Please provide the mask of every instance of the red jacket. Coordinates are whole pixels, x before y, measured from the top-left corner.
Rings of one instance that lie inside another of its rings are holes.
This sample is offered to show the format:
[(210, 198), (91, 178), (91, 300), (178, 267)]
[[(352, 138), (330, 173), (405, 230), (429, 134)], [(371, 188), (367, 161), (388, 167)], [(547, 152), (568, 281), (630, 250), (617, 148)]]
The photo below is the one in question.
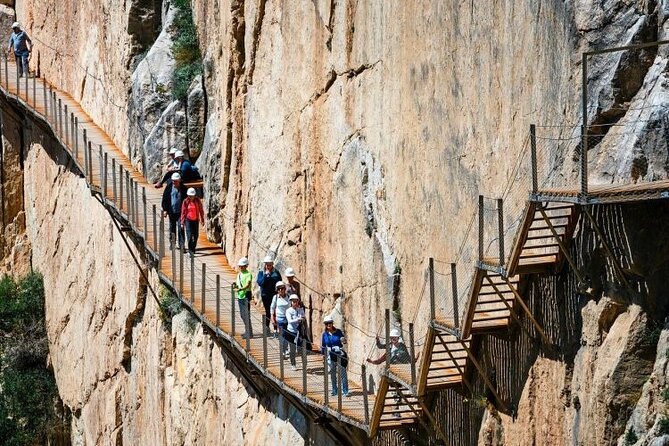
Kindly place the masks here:
[[(202, 203), (198, 197), (192, 198), (187, 198), (183, 200), (181, 210), (181, 215), (180, 220), (183, 225), (187, 219), (188, 211), (195, 212), (196, 217), (195, 219), (189, 218), (190, 221), (198, 220), (198, 216), (201, 223), (204, 223), (204, 213)], [(188, 209), (190, 205), (191, 209)]]

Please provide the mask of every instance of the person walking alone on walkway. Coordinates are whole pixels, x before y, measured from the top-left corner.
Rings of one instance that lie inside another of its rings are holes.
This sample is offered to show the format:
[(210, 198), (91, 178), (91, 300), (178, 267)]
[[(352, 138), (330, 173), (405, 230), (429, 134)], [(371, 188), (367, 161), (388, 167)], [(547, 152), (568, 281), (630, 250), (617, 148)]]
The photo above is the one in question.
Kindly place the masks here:
[[(163, 217), (169, 217), (170, 251), (177, 242), (177, 250), (184, 246), (184, 231), (180, 219), (183, 201), (186, 196), (186, 190), (183, 184), (179, 173), (173, 173), (169, 182), (163, 193), (161, 205), (163, 213)], [(177, 239), (178, 232), (178, 241)]]
[(13, 50), (19, 75), (19, 77), (28, 76), (29, 72), (29, 68), (28, 63), (30, 54), (32, 50), (32, 42), (27, 33), (23, 30), (22, 30), (19, 22), (15, 22), (11, 25), (13, 31), (10, 37), (9, 41), (8, 54)]
[(287, 341), (289, 345), (289, 352), (290, 362), (293, 370), (296, 370), (296, 362), (295, 358), (296, 354), (296, 347), (301, 347), (303, 340), (300, 334), (300, 326), (305, 322), (305, 314), (304, 309), (300, 307), (299, 297), (295, 294), (291, 294), (289, 298), (291, 307), (286, 310), (287, 328), (285, 335)]
[(343, 349), (344, 344), (346, 344), (346, 339), (343, 333), (340, 329), (335, 328), (333, 318), (327, 315), (324, 319), (325, 329), (322, 336), (321, 349), (321, 354), (326, 355), (332, 391), (331, 394), (333, 396), (337, 395), (338, 390), (337, 383), (337, 369), (341, 375), (342, 391), (344, 396), (348, 396), (348, 384), (346, 367), (347, 363), (346, 355)]
[(253, 281), (252, 273), (248, 269), (249, 261), (245, 256), (238, 260), (238, 264), (240, 271), (237, 275), (234, 286), (237, 292), (237, 301), (240, 314), (245, 326), (245, 331), (242, 335), (242, 338), (249, 339), (253, 337), (253, 332), (250, 317), (250, 306), (252, 297), (252, 293), (251, 289)]
[(261, 297), (265, 310), (265, 324), (268, 328), (271, 318), (271, 305), (273, 297), (275, 293), (277, 282), (281, 281), (282, 277), (278, 270), (274, 269), (273, 257), (268, 255), (263, 259), (264, 268), (258, 272), (256, 280), (259, 287), (260, 287)]
[(188, 244), (188, 250), (191, 257), (193, 257), (196, 249), (199, 232), (199, 224), (204, 224), (204, 215), (202, 202), (198, 196), (197, 198), (195, 189), (191, 187), (188, 189), (186, 198), (183, 202), (181, 212), (181, 220), (182, 224), (185, 228), (186, 236)]

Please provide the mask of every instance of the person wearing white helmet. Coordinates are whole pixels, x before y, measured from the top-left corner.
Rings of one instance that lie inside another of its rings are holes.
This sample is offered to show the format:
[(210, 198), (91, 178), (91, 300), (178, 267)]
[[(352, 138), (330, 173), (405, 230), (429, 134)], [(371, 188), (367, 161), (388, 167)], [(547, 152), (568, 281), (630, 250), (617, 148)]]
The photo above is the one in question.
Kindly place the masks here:
[(9, 39), (8, 53), (14, 52), (19, 77), (28, 76), (29, 72), (28, 61), (29, 63), (29, 57), (32, 50), (32, 41), (28, 35), (21, 27), (20, 22), (14, 22), (12, 25), (12, 32)]
[(290, 295), (295, 294), (301, 299), (300, 287), (300, 283), (296, 280), (295, 275), (294, 269), (289, 267), (285, 271), (286, 282), (287, 292)]
[(261, 298), (265, 309), (265, 323), (269, 328), (269, 323), (271, 319), (271, 303), (276, 290), (276, 286), (277, 282), (281, 281), (282, 277), (278, 270), (274, 266), (274, 259), (271, 255), (267, 255), (263, 261), (264, 267), (257, 273), (256, 281), (260, 289)]
[(197, 246), (197, 242), (199, 234), (199, 224), (204, 224), (204, 214), (202, 202), (196, 193), (195, 189), (191, 187), (187, 190), (186, 197), (182, 204), (181, 215), (181, 222), (185, 229), (188, 246), (188, 250), (191, 257), (193, 257)]
[(237, 293), (237, 301), (240, 315), (245, 325), (245, 331), (241, 337), (245, 339), (254, 337), (250, 318), (250, 305), (252, 297), (251, 289), (253, 281), (253, 274), (248, 270), (249, 260), (245, 257), (241, 257), (238, 262), (239, 272), (233, 285)]
[[(390, 351), (389, 364), (407, 364), (411, 362), (411, 357), (404, 343), (401, 338), (401, 333), (399, 329), (394, 328), (389, 331), (390, 345)], [(386, 360), (386, 353), (384, 352), (380, 357), (374, 360), (367, 357), (367, 362), (374, 364), (380, 364)], [(386, 343), (381, 342), (381, 341), (377, 335), (376, 340), (377, 349), (386, 349)]]
[(296, 347), (302, 347), (303, 339), (300, 333), (300, 327), (306, 321), (304, 309), (300, 307), (300, 300), (298, 296), (292, 293), (289, 298), (290, 306), (286, 311), (286, 318), (288, 323), (285, 337), (289, 345), (289, 358), (293, 370), (296, 370), (296, 363), (295, 359), (296, 351)]
[(286, 311), (290, 306), (284, 282), (278, 281), (275, 285), (276, 293), (273, 297), (270, 306), (270, 311), (272, 323), (276, 331), (277, 327), (280, 335), (283, 340), (281, 343), (283, 348), (282, 350), (286, 356), (288, 353), (288, 344), (286, 340), (287, 339), (285, 333), (287, 329), (288, 323), (286, 315)]
[(181, 150), (177, 150), (174, 156), (175, 162), (180, 173), (185, 182), (190, 182), (195, 181), (201, 179), (198, 169), (194, 166), (190, 160), (185, 158), (185, 153)]
[(172, 174), (167, 186), (163, 192), (161, 204), (163, 217), (169, 217), (169, 224), (170, 244), (169, 249), (172, 250), (176, 241), (178, 250), (184, 246), (184, 230), (180, 220), (182, 204), (186, 196), (186, 189), (182, 182), (180, 173), (176, 172)]
[(338, 390), (337, 381), (337, 372), (341, 374), (342, 392), (343, 396), (348, 396), (347, 363), (348, 362), (346, 353), (343, 348), (347, 342), (343, 332), (335, 327), (333, 318), (330, 316), (326, 316), (323, 321), (325, 326), (321, 341), (321, 355), (326, 355), (331, 385), (331, 395), (337, 395)]
[[(155, 188), (161, 188), (170, 178), (172, 174), (179, 171), (179, 166), (175, 159), (175, 155), (177, 151), (177, 149), (173, 147), (169, 150), (168, 155), (169, 159), (168, 163), (166, 167), (166, 172), (160, 181), (154, 184)], [(162, 149), (164, 152), (165, 148)]]

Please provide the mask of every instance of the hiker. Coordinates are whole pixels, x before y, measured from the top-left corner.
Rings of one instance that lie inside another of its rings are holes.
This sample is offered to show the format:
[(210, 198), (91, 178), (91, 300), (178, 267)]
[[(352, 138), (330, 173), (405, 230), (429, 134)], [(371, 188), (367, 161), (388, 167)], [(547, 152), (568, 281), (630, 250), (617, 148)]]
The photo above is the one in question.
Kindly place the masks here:
[(338, 390), (337, 385), (337, 369), (341, 375), (342, 391), (344, 396), (348, 396), (348, 386), (346, 366), (347, 366), (347, 356), (343, 349), (344, 344), (346, 344), (346, 339), (342, 331), (334, 327), (334, 320), (330, 315), (324, 318), (325, 329), (322, 336), (321, 349), (321, 354), (326, 355), (332, 389), (331, 394), (333, 396), (337, 395)]
[(201, 177), (196, 167), (192, 164), (190, 160), (184, 158), (184, 152), (178, 149), (175, 154), (175, 161), (182, 176), (185, 182), (190, 182), (201, 179)]
[(261, 297), (265, 310), (265, 324), (268, 328), (271, 318), (271, 303), (276, 290), (276, 283), (282, 280), (281, 274), (275, 269), (272, 256), (267, 255), (263, 260), (264, 268), (258, 272), (256, 280), (257, 283), (260, 288)]
[[(411, 357), (406, 346), (402, 340), (400, 330), (395, 328), (390, 331), (390, 353), (389, 364), (407, 364), (411, 362)], [(386, 353), (383, 353), (380, 357), (374, 360), (367, 358), (367, 362), (374, 364), (380, 364), (386, 361)], [(377, 349), (386, 349), (386, 344), (381, 342), (377, 335), (376, 340)]]
[(197, 198), (195, 189), (191, 187), (187, 191), (187, 198), (182, 202), (181, 217), (182, 226), (184, 226), (188, 243), (188, 250), (191, 257), (193, 257), (197, 244), (199, 232), (199, 224), (204, 225), (204, 214), (202, 202), (198, 196)]
[(285, 333), (288, 323), (286, 316), (286, 310), (290, 307), (290, 303), (287, 298), (285, 282), (279, 281), (275, 284), (276, 293), (272, 299), (270, 306), (271, 318), (274, 329), (279, 329), (279, 333), (282, 339), (281, 344), (282, 348), (281, 349), (282, 354), (286, 355), (288, 350), (287, 342), (285, 337)]
[(155, 188), (161, 188), (170, 178), (172, 174), (179, 171), (179, 167), (177, 162), (175, 156), (177, 149), (173, 147), (168, 152), (169, 159), (168, 163), (166, 167), (166, 172), (160, 181), (154, 184)]
[(22, 30), (19, 22), (15, 22), (11, 25), (13, 31), (10, 37), (9, 41), (8, 54), (13, 50), (19, 75), (19, 77), (29, 76), (29, 68), (28, 63), (30, 54), (32, 50), (32, 42), (27, 33)]
[(245, 257), (241, 257), (238, 262), (238, 266), (240, 270), (233, 285), (237, 292), (237, 301), (240, 314), (245, 326), (245, 331), (242, 335), (242, 339), (249, 339), (253, 337), (253, 332), (250, 317), (250, 306), (252, 297), (252, 293), (251, 289), (253, 280), (252, 272), (248, 271), (249, 260)]
[(295, 278), (294, 268), (287, 268), (285, 272), (287, 292), (289, 295), (296, 294), (301, 301), (300, 284)]
[(304, 309), (300, 307), (299, 298), (295, 293), (289, 296), (290, 306), (286, 311), (287, 326), (287, 330), (285, 334), (286, 339), (289, 344), (289, 356), (292, 369), (296, 371), (296, 363), (295, 359), (296, 353), (296, 347), (301, 347), (303, 340), (300, 334), (300, 326), (305, 322), (305, 314)]
[[(183, 184), (179, 173), (176, 172), (172, 174), (169, 182), (163, 193), (161, 205), (163, 213), (163, 217), (169, 217), (169, 232), (170, 242), (169, 249), (172, 250), (177, 242), (176, 248), (179, 249), (184, 246), (184, 230), (180, 220), (183, 199), (186, 197), (186, 190)], [(178, 233), (178, 241), (177, 238), (177, 231)]]

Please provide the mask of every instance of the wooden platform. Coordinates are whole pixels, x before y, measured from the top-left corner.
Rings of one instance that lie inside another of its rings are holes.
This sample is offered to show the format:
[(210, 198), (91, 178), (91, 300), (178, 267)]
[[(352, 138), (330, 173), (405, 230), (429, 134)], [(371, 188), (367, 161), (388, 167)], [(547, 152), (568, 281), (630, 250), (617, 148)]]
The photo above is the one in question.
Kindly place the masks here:
[[(375, 404), (375, 395), (364, 393), (360, 384), (354, 379), (361, 376), (360, 368), (353, 364), (349, 365), (349, 397), (331, 397), (322, 355), (310, 351), (296, 356), (294, 368), (284, 357), (279, 339), (270, 334), (263, 336), (262, 323), (263, 312), (261, 305), (252, 307), (252, 325), (255, 336), (247, 341), (241, 337), (244, 327), (231, 286), (236, 274), (220, 247), (208, 241), (204, 230), (200, 231), (196, 253), (193, 259), (169, 247), (168, 223), (161, 217), (160, 206), (163, 191), (154, 188), (132, 164), (126, 156), (92, 120), (75, 100), (66, 92), (55, 89), (40, 79), (36, 81), (33, 91), (33, 78), (28, 80), (27, 96), (23, 87), (18, 92), (14, 64), (8, 63), (9, 77), (0, 62), (0, 90), (7, 98), (36, 113), (55, 134), (86, 178), (92, 193), (98, 194), (107, 207), (138, 236), (144, 239), (149, 256), (160, 260), (159, 273), (162, 279), (181, 295), (182, 301), (211, 328), (231, 342), (234, 348), (246, 355), (247, 361), (258, 373), (292, 396), (293, 400), (329, 414), (339, 420), (369, 432), (369, 415)], [(75, 116), (78, 120), (78, 127), (73, 126)], [(65, 104), (70, 115), (64, 116)]]
[[(618, 203), (634, 201), (649, 200), (669, 198), (669, 180), (659, 180), (653, 182), (630, 184), (605, 184), (595, 185), (589, 184), (587, 198), (585, 202), (580, 204)], [(579, 203), (579, 199), (580, 189), (566, 187), (568, 188), (545, 188), (538, 191), (531, 200), (538, 202), (560, 202)]]

